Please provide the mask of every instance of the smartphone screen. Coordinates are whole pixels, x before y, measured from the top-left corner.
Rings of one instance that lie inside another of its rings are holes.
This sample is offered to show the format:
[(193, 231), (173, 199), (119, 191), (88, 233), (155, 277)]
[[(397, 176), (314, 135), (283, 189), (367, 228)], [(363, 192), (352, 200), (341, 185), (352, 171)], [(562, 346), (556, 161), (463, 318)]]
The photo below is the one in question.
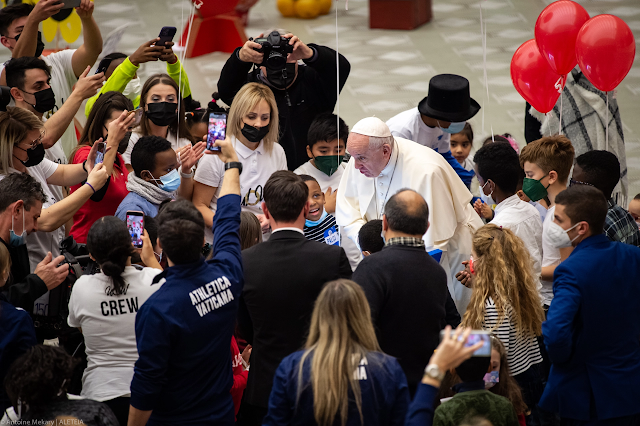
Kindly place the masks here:
[[(490, 357), (492, 348), (491, 343), (491, 336), (489, 332), (480, 330), (473, 330), (470, 335), (469, 335), (465, 344), (465, 347), (470, 347), (474, 345), (479, 342), (483, 342), (483, 346), (478, 349), (473, 353), (472, 357)], [(440, 340), (442, 340), (444, 333), (444, 329), (440, 335)], [(450, 334), (453, 336), (453, 329)]]
[(61, 8), (64, 9), (68, 9), (73, 8), (80, 7), (81, 4), (81, 0), (62, 0), (58, 3), (62, 3), (65, 5)]
[(98, 163), (102, 163), (104, 159), (104, 155), (106, 148), (106, 143), (101, 141), (98, 145), (97, 150), (95, 163), (98, 164)]
[(126, 217), (126, 221), (127, 225), (131, 238), (132, 244), (137, 248), (142, 248), (143, 243), (142, 238), (144, 231), (144, 213), (137, 211), (127, 211)]
[(161, 39), (154, 44), (157, 46), (164, 46), (167, 42), (172, 41), (176, 33), (176, 27), (166, 26), (161, 29), (161, 30), (158, 37)]
[(221, 149), (219, 147), (215, 147), (214, 144), (217, 140), (224, 140), (226, 136), (226, 125), (227, 117), (225, 114), (215, 113), (210, 113), (209, 120), (207, 140), (207, 144), (206, 149), (212, 151), (218, 151)]
[(98, 66), (95, 74), (102, 73), (106, 73), (107, 70), (109, 66), (113, 59), (105, 58), (101, 60)]

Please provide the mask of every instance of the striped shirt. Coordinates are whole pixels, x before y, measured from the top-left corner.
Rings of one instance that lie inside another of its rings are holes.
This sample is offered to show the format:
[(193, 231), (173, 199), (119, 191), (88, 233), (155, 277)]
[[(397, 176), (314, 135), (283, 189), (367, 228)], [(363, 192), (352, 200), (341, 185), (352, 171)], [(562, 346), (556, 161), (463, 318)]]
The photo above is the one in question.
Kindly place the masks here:
[(335, 218), (332, 214), (327, 214), (324, 220), (318, 225), (311, 227), (304, 225), (304, 235), (306, 239), (325, 243), (331, 245), (340, 245), (340, 234), (337, 227)]
[(542, 358), (540, 352), (538, 342), (534, 333), (529, 332), (524, 335), (518, 335), (513, 317), (513, 309), (508, 305), (505, 309), (505, 315), (500, 324), (498, 326), (499, 313), (492, 298), (490, 296), (485, 303), (485, 314), (483, 322), (483, 328), (492, 332), (503, 344), (507, 353), (507, 359), (511, 373), (514, 376), (524, 372), (532, 365), (542, 362)]

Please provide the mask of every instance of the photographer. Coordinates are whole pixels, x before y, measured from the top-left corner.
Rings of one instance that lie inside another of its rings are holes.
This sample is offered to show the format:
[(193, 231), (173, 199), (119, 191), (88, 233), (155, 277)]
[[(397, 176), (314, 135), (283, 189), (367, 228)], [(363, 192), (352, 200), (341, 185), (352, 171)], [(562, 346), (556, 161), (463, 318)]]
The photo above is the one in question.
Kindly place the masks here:
[(65, 257), (59, 256), (53, 260), (50, 252), (36, 267), (34, 273), (30, 273), (29, 257), (26, 245), (26, 235), (31, 233), (37, 229), (37, 221), (41, 211), (42, 205), (46, 200), (46, 196), (40, 184), (32, 177), (25, 173), (12, 173), (0, 180), (0, 227), (0, 242), (8, 248), (11, 259), (11, 272), (8, 281), (2, 290), (8, 302), (27, 311), (32, 313), (35, 300), (62, 283), (69, 273), (67, 265), (57, 266)]
[(92, 275), (83, 275), (74, 285), (69, 302), (68, 324), (72, 327), (78, 327), (84, 335), (88, 365), (83, 376), (81, 396), (105, 403), (113, 410), (121, 426), (126, 426), (129, 409), (129, 388), (134, 371), (134, 364), (138, 357), (135, 341), (135, 317), (139, 308), (161, 285), (151, 285), (154, 277), (162, 271), (155, 257), (149, 235), (144, 232), (141, 258), (148, 267), (139, 270), (131, 265), (131, 258), (135, 251), (126, 223), (113, 216), (106, 216), (95, 222), (88, 233), (87, 246), (91, 255), (100, 266), (102, 272)]
[[(283, 36), (276, 31), (272, 31), (264, 41), (279, 47), (275, 49), (264, 49), (262, 44), (256, 43), (261, 39), (249, 40), (241, 47), (234, 51), (223, 68), (218, 83), (218, 89), (222, 99), (227, 105), (231, 105), (234, 98), (243, 85), (248, 82), (257, 82), (267, 84), (274, 94), (278, 106), (280, 126), (280, 135), (279, 142), (285, 150), (289, 169), (293, 170), (308, 161), (306, 148), (308, 130), (315, 116), (324, 112), (333, 112), (337, 100), (336, 87), (336, 51), (327, 47), (313, 44), (307, 45), (296, 36), (290, 33)], [(340, 69), (339, 87), (341, 91), (350, 72), (350, 64), (344, 56), (340, 55), (339, 71)], [(274, 59), (281, 59), (278, 55), (286, 56), (286, 63), (274, 64), (278, 67), (273, 69)], [(297, 60), (302, 60), (304, 64), (299, 64)], [(256, 50), (265, 50), (265, 54)], [(281, 53), (277, 50), (290, 53)]]

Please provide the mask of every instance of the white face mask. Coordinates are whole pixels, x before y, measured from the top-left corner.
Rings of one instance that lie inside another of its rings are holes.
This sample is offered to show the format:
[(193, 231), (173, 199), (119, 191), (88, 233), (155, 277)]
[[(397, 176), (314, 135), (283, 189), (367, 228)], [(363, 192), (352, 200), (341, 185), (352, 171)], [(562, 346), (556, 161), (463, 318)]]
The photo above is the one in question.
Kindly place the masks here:
[(572, 239), (568, 236), (568, 232), (578, 226), (580, 222), (576, 223), (575, 225), (570, 228), (566, 230), (556, 223), (555, 222), (551, 222), (549, 227), (545, 230), (545, 235), (550, 244), (554, 247), (560, 249), (560, 248), (571, 247), (573, 242), (579, 237), (579, 235)]
[(140, 79), (138, 77), (131, 80), (126, 86), (122, 93), (126, 98), (133, 100), (137, 98), (141, 95), (141, 91), (142, 87)]
[(493, 198), (492, 199), (493, 190), (490, 195), (485, 195), (484, 191), (484, 187), (488, 184), (488, 180), (483, 186), (480, 192), (480, 197), (483, 202), (490, 206), (496, 204), (497, 204)]

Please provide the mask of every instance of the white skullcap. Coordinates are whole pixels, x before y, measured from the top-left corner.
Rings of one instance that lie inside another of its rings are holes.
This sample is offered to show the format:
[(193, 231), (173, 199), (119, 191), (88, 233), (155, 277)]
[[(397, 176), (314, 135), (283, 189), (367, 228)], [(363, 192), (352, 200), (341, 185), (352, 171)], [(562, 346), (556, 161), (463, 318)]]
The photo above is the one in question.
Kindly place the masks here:
[(369, 117), (362, 119), (355, 124), (351, 130), (351, 132), (367, 136), (378, 137), (383, 138), (392, 136), (389, 127), (380, 119), (376, 117)]

